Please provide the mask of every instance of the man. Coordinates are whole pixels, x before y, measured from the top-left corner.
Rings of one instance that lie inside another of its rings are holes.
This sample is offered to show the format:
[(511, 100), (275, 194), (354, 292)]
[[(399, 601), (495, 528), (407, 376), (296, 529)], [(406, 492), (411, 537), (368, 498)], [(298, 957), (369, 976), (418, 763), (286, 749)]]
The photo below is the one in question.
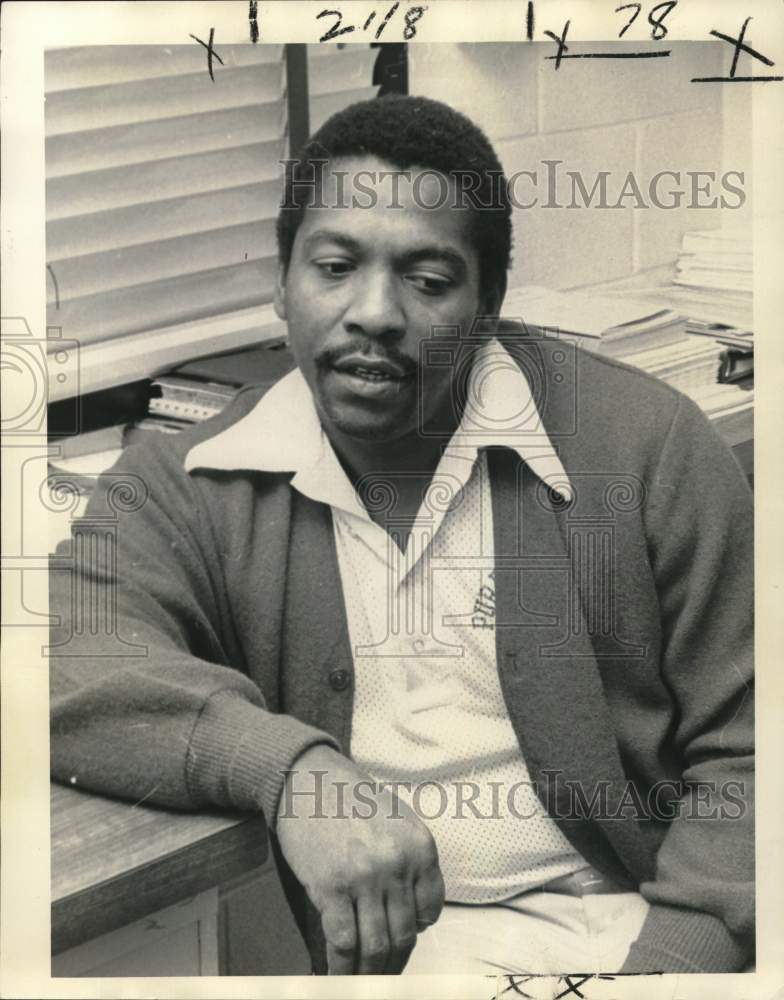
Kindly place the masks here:
[[(101, 638), (70, 626), (71, 581), (55, 582), (62, 648), (54, 667), (52, 750), (54, 776), (101, 792), (186, 808), (217, 805), (265, 812), (290, 898), (319, 972), (735, 971), (746, 965), (753, 946), (751, 611), (751, 503), (744, 477), (701, 413), (684, 397), (640, 372), (520, 329), (491, 328), (504, 296), (511, 244), (510, 211), (497, 158), (480, 130), (446, 106), (420, 98), (387, 98), (353, 106), (325, 123), (290, 174), (278, 228), (281, 272), (275, 307), (286, 320), (297, 369), (266, 393), (248, 388), (222, 416), (177, 438), (126, 451), (114, 471), (143, 479), (150, 495), (140, 510), (119, 519), (116, 573), (81, 559), (81, 583), (118, 602), (118, 634)], [(109, 488), (93, 500), (93, 515), (111, 502)]]

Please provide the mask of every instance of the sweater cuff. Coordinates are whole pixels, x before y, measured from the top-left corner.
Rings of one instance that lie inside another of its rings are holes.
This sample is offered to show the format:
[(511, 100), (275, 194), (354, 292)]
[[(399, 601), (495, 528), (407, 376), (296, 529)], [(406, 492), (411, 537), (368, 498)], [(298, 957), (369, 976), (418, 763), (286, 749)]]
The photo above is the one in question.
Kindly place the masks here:
[(750, 959), (752, 949), (729, 931), (722, 921), (708, 913), (658, 904), (652, 904), (637, 940), (633, 944), (622, 968), (621, 973), (724, 973), (740, 971)]
[(327, 744), (340, 752), (340, 746), (331, 735), (287, 715), (271, 713), (234, 692), (221, 691), (208, 699), (193, 730), (187, 755), (186, 780), (192, 796), (196, 801), (249, 811), (261, 810), (270, 826), (274, 823), (286, 773), (299, 755), (314, 745)]

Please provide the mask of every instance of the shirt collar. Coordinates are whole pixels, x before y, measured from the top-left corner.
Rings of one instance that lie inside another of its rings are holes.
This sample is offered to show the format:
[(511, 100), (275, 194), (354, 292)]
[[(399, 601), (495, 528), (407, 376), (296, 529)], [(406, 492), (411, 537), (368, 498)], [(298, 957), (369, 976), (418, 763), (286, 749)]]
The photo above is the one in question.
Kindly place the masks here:
[[(299, 488), (318, 481), (320, 494), (329, 494), (339, 506), (355, 514), (361, 510), (359, 501), (337, 459), (321, 424), (309, 388), (299, 369), (295, 369), (274, 385), (247, 415), (222, 432), (194, 446), (185, 457), (185, 469), (189, 472), (198, 468), (296, 473), (291, 485)], [(454, 469), (471, 467), (480, 448), (499, 446), (511, 447), (544, 483), (568, 501), (573, 493), (568, 477), (543, 425), (527, 379), (517, 363), (499, 341), (493, 339), (481, 347), (473, 361), (462, 419), (443, 456)]]

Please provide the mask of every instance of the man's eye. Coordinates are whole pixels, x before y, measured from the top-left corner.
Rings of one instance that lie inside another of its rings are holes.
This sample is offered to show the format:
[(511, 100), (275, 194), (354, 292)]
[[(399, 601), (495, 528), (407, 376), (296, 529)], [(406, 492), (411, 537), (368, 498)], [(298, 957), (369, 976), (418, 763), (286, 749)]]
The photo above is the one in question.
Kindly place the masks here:
[(443, 294), (449, 290), (453, 284), (451, 280), (440, 275), (421, 273), (416, 274), (411, 274), (407, 276), (408, 280), (416, 287), (420, 290), (428, 294), (434, 295)]
[(328, 277), (341, 277), (353, 270), (353, 264), (349, 261), (338, 259), (332, 259), (328, 260), (319, 260), (314, 262), (319, 269)]

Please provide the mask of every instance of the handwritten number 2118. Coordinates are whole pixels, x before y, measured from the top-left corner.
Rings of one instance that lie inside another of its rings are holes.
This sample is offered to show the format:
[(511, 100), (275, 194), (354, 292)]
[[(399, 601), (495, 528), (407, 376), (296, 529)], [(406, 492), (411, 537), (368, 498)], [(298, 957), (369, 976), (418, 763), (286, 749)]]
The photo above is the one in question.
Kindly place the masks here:
[[(324, 9), (317, 15), (318, 19), (331, 16), (337, 19), (335, 23), (325, 34), (320, 37), (319, 42), (328, 41), (347, 33), (355, 31), (355, 26), (349, 25), (341, 27), (343, 16), (341, 11), (336, 9)], [(416, 22), (421, 19), (427, 9), (427, 6), (412, 6), (405, 11), (405, 25), (403, 29), (403, 38), (408, 41), (416, 35)], [(375, 39), (378, 40), (389, 22), (400, 6), (399, 0), (397, 1), (389, 9), (375, 32)], [(373, 10), (361, 27), (363, 31), (368, 29), (377, 15)]]

